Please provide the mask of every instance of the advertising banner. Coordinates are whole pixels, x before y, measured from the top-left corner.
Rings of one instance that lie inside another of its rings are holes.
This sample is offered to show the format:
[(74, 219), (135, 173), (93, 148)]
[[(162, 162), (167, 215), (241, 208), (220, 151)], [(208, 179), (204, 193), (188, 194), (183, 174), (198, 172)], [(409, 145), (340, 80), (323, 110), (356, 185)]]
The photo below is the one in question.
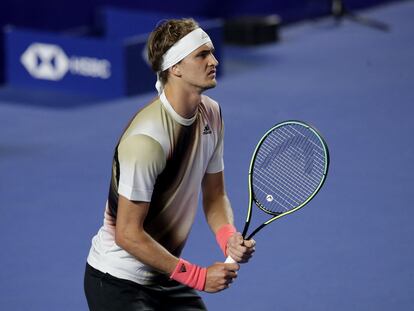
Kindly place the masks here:
[(120, 96), (125, 94), (124, 50), (122, 45), (108, 41), (91, 38), (72, 37), (58, 34), (10, 28), (5, 33), (5, 74), (6, 82), (10, 85), (39, 88), (47, 88), (57, 90), (62, 90), (101, 95), (112, 97)]

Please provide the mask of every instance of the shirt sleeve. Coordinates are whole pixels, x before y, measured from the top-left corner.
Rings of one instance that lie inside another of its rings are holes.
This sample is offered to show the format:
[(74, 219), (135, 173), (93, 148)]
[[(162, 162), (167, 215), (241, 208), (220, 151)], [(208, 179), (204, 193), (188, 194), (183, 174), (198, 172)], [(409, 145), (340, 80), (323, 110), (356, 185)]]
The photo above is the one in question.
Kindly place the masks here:
[(215, 149), (207, 167), (206, 172), (211, 174), (213, 173), (217, 173), (224, 170), (223, 150), (224, 148), (224, 125), (223, 121), (219, 122), (221, 123), (220, 129), (218, 133), (218, 140)]
[(118, 193), (130, 200), (135, 201), (139, 201), (150, 202), (155, 182), (158, 176), (163, 170), (166, 164), (166, 158), (162, 146), (155, 140), (148, 135), (133, 135), (124, 139), (118, 146), (118, 157), (120, 168), (120, 173)]

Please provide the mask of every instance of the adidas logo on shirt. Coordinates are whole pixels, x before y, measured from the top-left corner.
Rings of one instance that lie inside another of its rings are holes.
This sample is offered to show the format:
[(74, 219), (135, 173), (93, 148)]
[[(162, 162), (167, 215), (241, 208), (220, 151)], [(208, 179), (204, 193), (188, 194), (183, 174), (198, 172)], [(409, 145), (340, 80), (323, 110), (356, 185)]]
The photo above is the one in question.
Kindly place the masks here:
[(206, 124), (203, 131), (203, 135), (211, 134), (212, 132), (208, 124)]

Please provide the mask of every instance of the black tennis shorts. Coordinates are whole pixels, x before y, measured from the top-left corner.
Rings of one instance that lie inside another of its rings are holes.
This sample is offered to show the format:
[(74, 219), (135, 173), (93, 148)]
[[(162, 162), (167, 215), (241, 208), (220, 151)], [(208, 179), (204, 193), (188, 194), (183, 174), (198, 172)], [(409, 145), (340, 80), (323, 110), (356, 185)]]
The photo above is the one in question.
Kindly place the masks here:
[(167, 279), (159, 284), (155, 285), (147, 286), (140, 285), (134, 282), (117, 278), (107, 273), (103, 273), (87, 264), (86, 267), (84, 281), (84, 289), (90, 311), (147, 311), (169, 310), (192, 311), (207, 310), (201, 298), (194, 290), (175, 281)]

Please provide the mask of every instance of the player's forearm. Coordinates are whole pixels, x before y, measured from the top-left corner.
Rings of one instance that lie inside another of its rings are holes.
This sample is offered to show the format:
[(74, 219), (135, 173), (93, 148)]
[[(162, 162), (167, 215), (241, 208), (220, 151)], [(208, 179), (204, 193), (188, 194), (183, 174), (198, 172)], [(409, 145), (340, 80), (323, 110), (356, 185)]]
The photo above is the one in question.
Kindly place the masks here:
[(126, 251), (135, 257), (141, 262), (159, 271), (170, 275), (178, 263), (178, 258), (174, 256), (160, 244), (156, 241), (148, 234), (143, 230), (133, 230), (129, 231), (125, 230), (124, 232), (119, 232), (116, 236), (116, 243)]
[(230, 202), (226, 194), (224, 193), (213, 198), (209, 198), (203, 197), (203, 206), (205, 215), (208, 223), (213, 232), (216, 233), (219, 228), (226, 224), (233, 224), (233, 214)]

